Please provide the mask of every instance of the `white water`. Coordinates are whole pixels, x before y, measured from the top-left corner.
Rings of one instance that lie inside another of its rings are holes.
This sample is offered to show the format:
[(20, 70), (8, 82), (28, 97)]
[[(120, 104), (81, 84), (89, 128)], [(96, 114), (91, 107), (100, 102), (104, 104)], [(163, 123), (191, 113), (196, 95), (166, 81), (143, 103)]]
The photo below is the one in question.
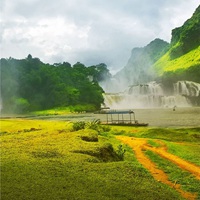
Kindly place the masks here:
[(200, 84), (198, 83), (193, 82), (189, 81), (179, 81), (175, 84), (174, 85), (174, 90), (176, 94), (178, 94), (188, 96), (196, 96), (196, 97), (200, 95)]
[(189, 101), (187, 97), (189, 96), (193, 96), (198, 97), (200, 94), (200, 84), (198, 83), (187, 81), (180, 81), (175, 84), (174, 85), (174, 90), (172, 94), (168, 95), (165, 94), (167, 93), (163, 90), (162, 85), (158, 84), (155, 82), (151, 82), (147, 84), (143, 84), (132, 86), (124, 92), (122, 93), (110, 93), (104, 94), (104, 102), (106, 106), (111, 108), (112, 109), (118, 109), (143, 108), (166, 107), (175, 107), (173, 106), (182, 107), (188, 107), (192, 106), (190, 101)]

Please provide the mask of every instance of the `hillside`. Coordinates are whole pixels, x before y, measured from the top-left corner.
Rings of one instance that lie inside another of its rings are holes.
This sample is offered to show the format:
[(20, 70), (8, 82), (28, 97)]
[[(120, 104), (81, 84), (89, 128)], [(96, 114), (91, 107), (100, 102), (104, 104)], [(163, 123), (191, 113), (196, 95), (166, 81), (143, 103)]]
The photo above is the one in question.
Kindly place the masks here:
[(183, 55), (196, 48), (200, 45), (200, 6), (199, 6), (194, 13), (192, 17), (185, 22), (182, 26), (173, 30), (172, 31), (172, 36), (171, 43), (172, 47), (170, 50), (170, 55), (171, 59), (173, 59)]
[[(185, 69), (194, 65), (195, 65), (199, 64), (200, 58), (200, 47), (197, 47), (189, 52), (175, 59), (170, 59), (170, 52), (168, 52), (157, 61), (154, 66), (155, 66), (157, 70), (156, 71), (161, 73), (165, 71), (171, 71), (179, 69)], [(161, 65), (162, 67), (162, 68), (160, 67)]]
[[(172, 31), (172, 36), (169, 50), (153, 65), (154, 70), (158, 73), (157, 74), (161, 75), (165, 74), (165, 72), (173, 71), (175, 73), (180, 72), (181, 69), (183, 72), (189, 68), (193, 68), (199, 66), (199, 70), (200, 68), (200, 6), (199, 6), (194, 13), (192, 17), (185, 22), (182, 26), (173, 30)], [(194, 73), (193, 76), (195, 80), (193, 81), (196, 81), (196, 73)]]

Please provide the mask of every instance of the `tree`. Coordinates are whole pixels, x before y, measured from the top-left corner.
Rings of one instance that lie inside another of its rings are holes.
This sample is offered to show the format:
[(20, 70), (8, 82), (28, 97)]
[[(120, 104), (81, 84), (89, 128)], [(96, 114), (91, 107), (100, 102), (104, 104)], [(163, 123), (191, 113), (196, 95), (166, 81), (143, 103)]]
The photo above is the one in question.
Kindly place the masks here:
[[(102, 89), (97, 82), (97, 80), (102, 80), (103, 75), (109, 72), (104, 64), (92, 67), (87, 67), (78, 61), (72, 68), (70, 63), (66, 62), (61, 63), (57, 63), (53, 65), (42, 63), (39, 58), (34, 58), (29, 54), (27, 58), (19, 60), (11, 58), (9, 59), (1, 59), (2, 85), (2, 99), (5, 110), (9, 110), (11, 104), (15, 105), (17, 109), (12, 108), (11, 110), (19, 112), (19, 110), (23, 111), (54, 108), (59, 106), (82, 105), (90, 105), (99, 108), (102, 102), (103, 102)], [(92, 75), (97, 79), (91, 81), (88, 77)]]

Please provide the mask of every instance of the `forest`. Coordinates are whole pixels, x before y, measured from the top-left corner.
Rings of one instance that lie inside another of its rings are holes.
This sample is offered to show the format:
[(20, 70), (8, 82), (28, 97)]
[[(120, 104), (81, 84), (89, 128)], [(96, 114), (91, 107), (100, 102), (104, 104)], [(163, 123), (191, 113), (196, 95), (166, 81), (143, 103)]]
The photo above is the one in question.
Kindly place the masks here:
[(93, 111), (100, 108), (100, 107), (103, 102), (103, 98), (102, 93), (104, 92), (98, 83), (100, 81), (110, 76), (109, 70), (108, 70), (106, 65), (102, 63), (97, 65), (86, 67), (83, 63), (78, 62), (72, 66), (70, 63), (66, 62), (52, 64), (54, 65), (44, 63), (38, 58), (34, 58), (29, 54), (27, 58), (18, 60), (19, 59), (10, 58), (6, 59), (2, 57), (1, 62), (1, 89), (2, 113), (21, 113), (52, 108), (82, 105), (86, 111)]

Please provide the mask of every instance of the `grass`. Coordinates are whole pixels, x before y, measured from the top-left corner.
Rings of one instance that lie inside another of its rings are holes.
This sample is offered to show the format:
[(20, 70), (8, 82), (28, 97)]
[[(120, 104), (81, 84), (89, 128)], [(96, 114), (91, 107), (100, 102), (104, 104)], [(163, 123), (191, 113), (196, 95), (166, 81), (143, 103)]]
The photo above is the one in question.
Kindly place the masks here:
[(32, 112), (32, 114), (40, 116), (41, 115), (58, 115), (67, 114), (71, 112), (70, 109), (70, 107), (60, 107), (58, 108), (50, 109), (46, 110), (36, 111)]
[(57, 115), (62, 115), (72, 113), (79, 113), (88, 112), (92, 112), (96, 111), (96, 109), (94, 105), (87, 104), (85, 105), (78, 105), (62, 107), (59, 107), (51, 109), (36, 111), (31, 112), (30, 114), (36, 115), (39, 116)]
[(196, 143), (182, 143), (166, 142), (167, 148), (168, 148), (168, 152), (178, 156), (179, 157), (183, 159), (193, 163), (200, 166), (200, 152), (199, 143), (195, 144)]
[[(189, 142), (196, 143), (200, 142), (200, 128), (189, 128), (191, 129), (183, 128), (176, 129), (174, 128), (149, 128), (147, 129), (141, 129), (135, 134), (134, 135), (136, 137), (148, 138), (155, 139), (159, 139), (167, 141), (180, 142)], [(130, 131), (129, 131), (128, 135), (132, 134), (133, 136), (132, 132)]]
[(154, 140), (150, 139), (147, 141), (150, 146), (155, 147), (160, 147), (162, 145), (160, 144)]
[[(159, 147), (160, 145), (157, 141), (157, 139), (161, 140), (167, 146), (168, 152), (173, 154), (183, 159), (193, 163), (200, 166), (200, 150), (199, 146), (200, 142), (200, 129), (199, 127), (195, 128), (176, 128), (178, 129), (172, 128), (145, 128), (132, 129), (129, 127), (125, 133), (125, 135), (130, 136), (138, 137), (139, 138), (148, 138), (148, 144), (149, 144), (154, 147)], [(121, 128), (117, 131), (121, 132)]]
[[(112, 146), (113, 152), (117, 153), (121, 144), (114, 136), (113, 131), (98, 134), (98, 141), (87, 141), (83, 140), (83, 136), (97, 136), (95, 130), (87, 129), (77, 131), (73, 131), (73, 124), (61, 121), (54, 121), (19, 119), (1, 120), (1, 198), (5, 200), (19, 200), (35, 199), (39, 200), (46, 199), (54, 200), (63, 199), (72, 200), (76, 199), (99, 200), (108, 200), (147, 199), (151, 200), (160, 199), (182, 199), (178, 193), (164, 184), (155, 181), (152, 177), (141, 165), (135, 158), (134, 154), (130, 148), (124, 145), (121, 147), (126, 150), (123, 161), (113, 159), (113, 155), (101, 151), (102, 148), (108, 149)], [(136, 129), (138, 134), (142, 129)], [(121, 131), (116, 129), (114, 132)], [(100, 154), (101, 157), (95, 156)], [(108, 158), (105, 160), (100, 158)]]
[[(153, 151), (146, 151), (146, 155), (154, 162), (158, 164), (156, 165), (166, 173), (168, 174), (169, 180), (175, 184), (180, 184), (183, 190), (194, 193), (200, 194), (200, 192), (199, 181), (193, 176), (188, 172), (181, 169), (176, 165), (152, 152)], [(200, 199), (200, 196), (199, 197)]]

